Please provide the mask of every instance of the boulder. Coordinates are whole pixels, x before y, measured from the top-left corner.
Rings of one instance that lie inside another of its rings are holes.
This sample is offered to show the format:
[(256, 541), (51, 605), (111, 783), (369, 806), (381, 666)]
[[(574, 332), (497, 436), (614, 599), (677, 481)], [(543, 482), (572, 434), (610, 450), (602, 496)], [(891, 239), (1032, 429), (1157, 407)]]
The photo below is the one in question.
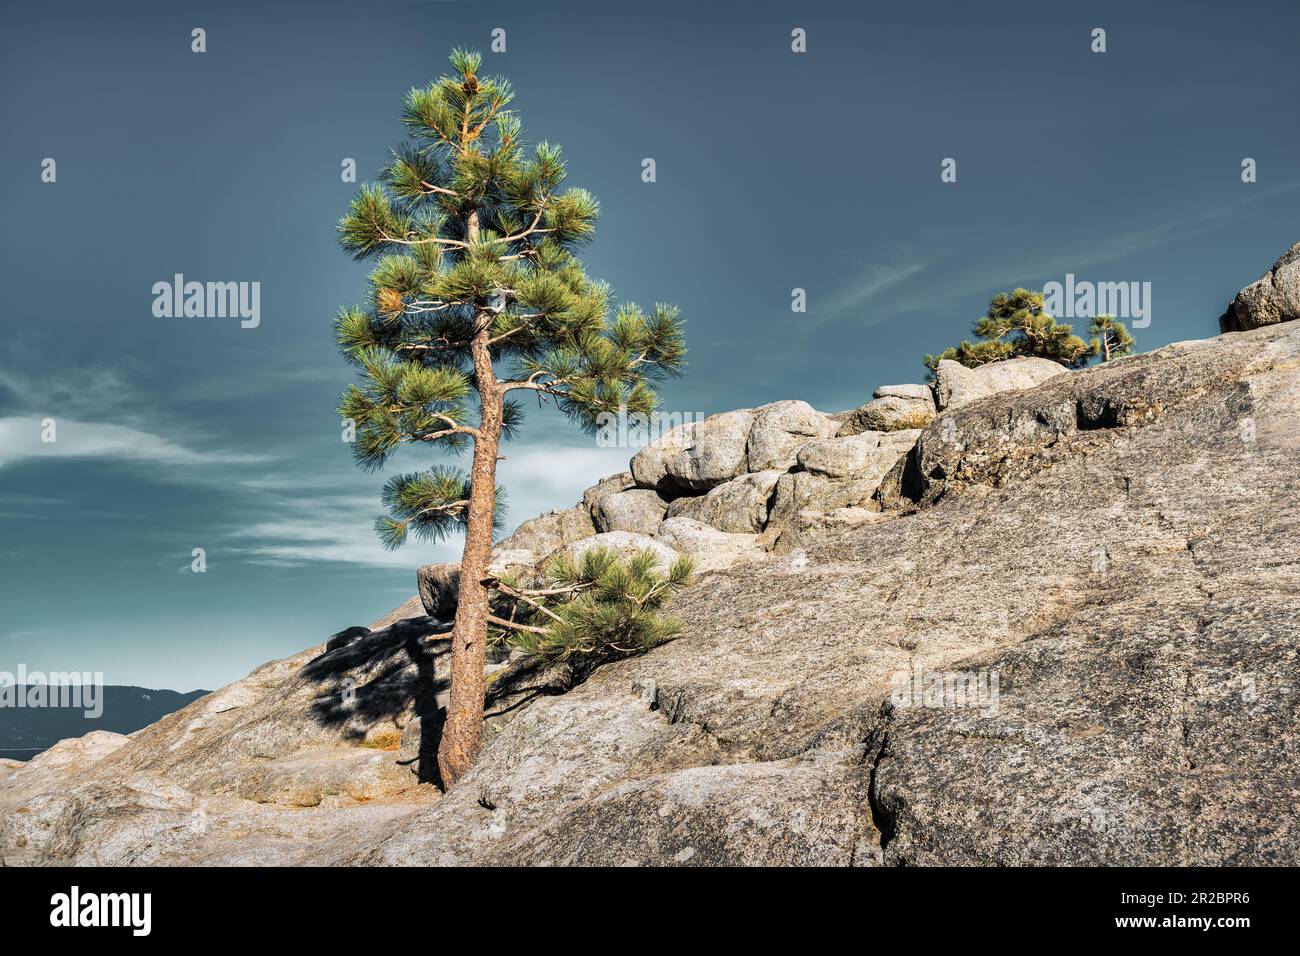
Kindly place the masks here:
[(873, 398), (878, 398), (894, 397), (912, 400), (929, 401), (932, 405), (934, 400), (933, 391), (929, 385), (923, 384), (880, 385), (873, 393)]
[(664, 542), (645, 534), (623, 531), (603, 532), (573, 543), (563, 549), (564, 553), (579, 561), (588, 551), (599, 547), (611, 550), (622, 560), (626, 560), (642, 550), (648, 549), (655, 553), (658, 559), (655, 567), (663, 573), (679, 555), (674, 549)]
[(687, 517), (724, 532), (739, 533), (755, 533), (761, 531), (767, 522), (771, 500), (777, 481), (784, 472), (773, 469), (741, 476), (717, 486), (702, 496), (680, 498), (668, 505), (667, 518)]
[(876, 478), (854, 479), (833, 478), (826, 475), (805, 471), (783, 474), (777, 484), (768, 527), (786, 529), (796, 525), (798, 514), (803, 511), (829, 512), (837, 509), (853, 507), (871, 510), (878, 507), (872, 499), (881, 481)]
[(1219, 323), (1222, 332), (1243, 331), (1300, 318), (1300, 243), (1296, 243), (1281, 256), (1268, 273), (1240, 291), (1220, 318)]
[(688, 422), (670, 429), (635, 454), (630, 462), (630, 468), (636, 487), (666, 490), (668, 461), (692, 446), (694, 433), (700, 422)]
[(828, 437), (835, 434), (837, 423), (829, 416), (819, 412), (804, 401), (782, 401), (763, 406), (756, 410), (748, 441), (747, 452), (747, 471), (760, 472), (771, 469), (786, 470), (794, 464), (797, 449), (811, 438)]
[(692, 432), (690, 445), (668, 458), (664, 465), (667, 479), (683, 489), (697, 491), (706, 490), (747, 472), (747, 444), (754, 413), (748, 410), (739, 410), (711, 416), (698, 424)]
[(941, 411), (958, 407), (1006, 391), (1033, 387), (1068, 370), (1060, 363), (1047, 359), (1027, 356), (991, 363), (972, 369), (950, 360), (941, 360), (936, 370), (936, 394), (938, 407)]
[(887, 432), (926, 428), (934, 418), (936, 411), (933, 397), (927, 388), (924, 398), (908, 398), (891, 395), (879, 397), (855, 410), (844, 420), (836, 434), (840, 436), (850, 436), (869, 431)]
[(454, 614), (457, 603), (457, 594), (459, 583), (459, 562), (448, 562), (422, 566), (417, 571), (418, 592), (426, 614), (442, 620), (450, 620)]
[(627, 531), (653, 535), (663, 519), (668, 505), (654, 490), (634, 488), (605, 495), (597, 499), (592, 509), (592, 518), (598, 532)]
[(853, 435), (809, 442), (800, 449), (797, 463), (805, 471), (836, 479), (872, 479), (877, 484), (902, 456), (914, 446), (921, 432), (918, 428), (893, 432), (868, 431)]
[(348, 645), (367, 636), (371, 633), (369, 628), (362, 626), (352, 626), (338, 632), (330, 637), (326, 643), (326, 651), (331, 651)]
[[(417, 582), (420, 599), (427, 615), (445, 621), (453, 617), (457, 606), (460, 577), (460, 562), (449, 562), (420, 567), (417, 572)], [(499, 575), (508, 573), (525, 574), (538, 562), (538, 555), (531, 550), (498, 548), (493, 551), (489, 574)]]
[(597, 503), (605, 496), (630, 489), (636, 486), (631, 473), (626, 471), (602, 479), (595, 485), (585, 491), (582, 500), (582, 504), (589, 512), (593, 510)]
[(696, 571), (703, 572), (730, 567), (738, 563), (757, 560), (766, 554), (756, 535), (724, 532), (687, 517), (673, 517), (662, 522), (657, 538), (679, 552), (688, 555), (693, 559)]
[(806, 510), (824, 513), (846, 508), (857, 508), (879, 511), (879, 504), (874, 497), (882, 482), (899, 460), (908, 455), (922, 433), (918, 429), (888, 433), (870, 432), (807, 443), (799, 452), (799, 465), (803, 470), (785, 474), (778, 480), (768, 523), (769, 528), (792, 528), (797, 524), (799, 513)]
[(585, 507), (576, 506), (568, 509), (552, 511), (524, 522), (509, 536), (498, 543), (498, 548), (502, 550), (528, 550), (542, 556), (549, 554), (572, 542), (595, 534), (596, 530), (589, 511)]

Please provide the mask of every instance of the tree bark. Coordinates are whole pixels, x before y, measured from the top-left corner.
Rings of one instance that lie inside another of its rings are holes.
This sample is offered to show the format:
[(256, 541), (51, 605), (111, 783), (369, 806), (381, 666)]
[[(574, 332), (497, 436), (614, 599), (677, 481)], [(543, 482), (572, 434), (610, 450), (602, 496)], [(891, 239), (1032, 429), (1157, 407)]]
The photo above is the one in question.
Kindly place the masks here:
[[(474, 764), (480, 750), (484, 717), (484, 673), (489, 591), (482, 583), (487, 574), (491, 554), (495, 500), (495, 478), (502, 421), (502, 394), (495, 375), (489, 342), (491, 337), (491, 313), (480, 312), (476, 318), (471, 350), (482, 415), (474, 445), (466, 539), (459, 575), (458, 602), (452, 633), (450, 698), (438, 751), (438, 766), (444, 789), (452, 787)], [(469, 216), (469, 236), (471, 243), (479, 231), (476, 213)]]
[(482, 408), (479, 435), (475, 438), (471, 478), (471, 489), (465, 546), (460, 569), (457, 608), (452, 632), (450, 701), (438, 753), (438, 765), (444, 787), (449, 788), (474, 764), (480, 748), (484, 713), (484, 674), (489, 592), (482, 582), (487, 575), (492, 543), (496, 469), (501, 421), (502, 400), (496, 385), (487, 343), (491, 329), (486, 326), (475, 337), (472, 349)]

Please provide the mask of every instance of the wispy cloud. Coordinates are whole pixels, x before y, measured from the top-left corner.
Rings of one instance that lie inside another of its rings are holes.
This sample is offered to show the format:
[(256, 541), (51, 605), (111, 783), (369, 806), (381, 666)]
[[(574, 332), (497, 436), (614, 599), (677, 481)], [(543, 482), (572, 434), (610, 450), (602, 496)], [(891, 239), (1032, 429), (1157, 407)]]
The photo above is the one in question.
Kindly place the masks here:
[[(997, 265), (996, 269), (986, 262), (955, 268), (947, 255), (919, 256), (915, 244), (898, 244), (896, 261), (869, 265), (834, 295), (810, 328), (852, 318), (855, 324), (869, 326), (924, 309), (933, 309), (936, 303), (964, 298), (998, 284), (1000, 277), (1053, 275), (1070, 271), (1076, 273), (1158, 248), (1217, 232), (1241, 217), (1245, 207), (1299, 190), (1300, 182), (1249, 190), (1241, 199), (1170, 219), (1161, 225), (1107, 235), (1098, 240), (1076, 240), (1074, 246), (1048, 256), (1034, 254)], [(924, 295), (913, 300), (901, 293), (914, 286), (924, 286)], [(1063, 241), (1050, 244), (1060, 250)], [(871, 305), (890, 307), (870, 310)]]
[(868, 264), (855, 279), (854, 284), (843, 289), (833, 296), (827, 307), (812, 318), (808, 325), (814, 327), (836, 319), (906, 284), (909, 279), (926, 271), (933, 264), (913, 259), (909, 261), (885, 264)]
[[(433, 561), (458, 559), (462, 545), (458, 539), (434, 544), (414, 541), (395, 552), (385, 551), (373, 530), (374, 519), (382, 510), (379, 493), (387, 474), (367, 475), (353, 468), (343, 448), (322, 463), (318, 445), (298, 455), (271, 455), (218, 447), (188, 423), (175, 421), (156, 411), (156, 403), (131, 384), (130, 369), (98, 368), (77, 371), (75, 388), (18, 373), (22, 361), (7, 360), (0, 376), (0, 470), (22, 462), (91, 459), (154, 467), (153, 479), (218, 485), (229, 498), (228, 514), (248, 515), (244, 522), (225, 531), (226, 554), (247, 563), (295, 567), (320, 562), (379, 568), (408, 568)], [(571, 506), (586, 488), (605, 475), (624, 469), (634, 449), (601, 449), (593, 442), (574, 445), (575, 433), (545, 416), (530, 425), (524, 439), (507, 446), (498, 477), (507, 490), (510, 527), (552, 508)], [(391, 463), (387, 473), (427, 468), (434, 458), (408, 450)], [(55, 442), (46, 442), (45, 418), (53, 418)], [(300, 373), (310, 379), (323, 373), (310, 368)]]
[(121, 369), (104, 366), (68, 369), (58, 376), (48, 375), (32, 376), (18, 370), (31, 367), (34, 357), (11, 346), (5, 349), (4, 362), (0, 366), (0, 399), (10, 411), (38, 411), (44, 414), (86, 419), (100, 417), (107, 412), (111, 414), (133, 414), (132, 407), (144, 404), (137, 399), (137, 392)]
[(61, 419), (54, 420), (52, 425), (54, 441), (46, 441), (43, 419), (20, 417), (0, 418), (0, 468), (28, 459), (115, 459), (139, 463), (187, 466), (215, 464), (244, 464), (265, 460), (262, 456), (210, 450), (195, 450), (152, 433), (121, 425)]
[(46, 377), (29, 377), (15, 370), (18, 361), (11, 358), (0, 372), (0, 398), (11, 413), (0, 418), (0, 468), (33, 459), (105, 459), (144, 464), (185, 467), (226, 464), (247, 464), (266, 460), (266, 456), (197, 447), (202, 441), (189, 434), (187, 442), (167, 434), (193, 430), (170, 422), (151, 410), (151, 405), (118, 369), (104, 367), (75, 370), (58, 382)]
[[(40, 517), (46, 509), (64, 505), (65, 501), (58, 498), (41, 495), (22, 493), (6, 493), (0, 495), (0, 518), (11, 519)], [(13, 556), (13, 552), (8, 552), (9, 556)]]
[(285, 567), (324, 562), (374, 567), (410, 568), (417, 564), (455, 559), (453, 546), (445, 542), (431, 547), (415, 545), (398, 551), (387, 551), (381, 546), (368, 518), (379, 510), (377, 501), (371, 501), (369, 509), (359, 507), (345, 511), (326, 512), (257, 523), (235, 531), (233, 538), (247, 543), (229, 549), (247, 563)]
[[(460, 537), (433, 544), (412, 541), (397, 551), (384, 550), (373, 530), (373, 520), (382, 510), (378, 492), (383, 477), (358, 475), (339, 477), (333, 493), (318, 486), (307, 496), (293, 494), (303, 489), (292, 475), (270, 475), (247, 482), (261, 493), (265, 518), (231, 530), (232, 551), (250, 563), (291, 566), (323, 562), (385, 568), (410, 568), (424, 563), (459, 560), (461, 549)], [(633, 449), (519, 443), (511, 446), (507, 460), (501, 461), (498, 477), (507, 490), (510, 528), (545, 511), (570, 506), (579, 500), (584, 490), (606, 475), (625, 469)]]

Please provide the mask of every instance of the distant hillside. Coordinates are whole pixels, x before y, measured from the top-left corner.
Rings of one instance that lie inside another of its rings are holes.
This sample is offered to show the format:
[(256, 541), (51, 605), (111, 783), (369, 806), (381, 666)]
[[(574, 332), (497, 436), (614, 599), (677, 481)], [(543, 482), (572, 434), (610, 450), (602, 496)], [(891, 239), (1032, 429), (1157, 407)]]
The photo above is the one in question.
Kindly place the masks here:
[(130, 686), (107, 686), (102, 689), (103, 713), (96, 719), (86, 718), (82, 708), (32, 708), (0, 707), (0, 756), (25, 762), (62, 739), (82, 736), (97, 729), (123, 734), (130, 734), (185, 706), (210, 692), (198, 690), (183, 694), (172, 690), (159, 690)]

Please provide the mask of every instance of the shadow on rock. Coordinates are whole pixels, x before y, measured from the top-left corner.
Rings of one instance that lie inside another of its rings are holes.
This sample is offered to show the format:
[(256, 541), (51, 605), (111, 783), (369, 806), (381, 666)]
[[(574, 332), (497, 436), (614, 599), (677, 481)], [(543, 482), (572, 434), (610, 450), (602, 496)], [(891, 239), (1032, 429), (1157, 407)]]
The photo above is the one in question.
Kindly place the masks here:
[[(367, 741), (375, 727), (388, 723), (403, 729), (418, 719), (419, 740), (415, 755), (398, 763), (415, 764), (418, 780), (441, 786), (436, 759), (449, 691), (451, 622), (428, 616), (402, 619), (378, 631), (353, 626), (329, 638), (324, 652), (303, 666), (299, 676), (321, 687), (311, 704), (310, 715), (319, 725), (337, 730), (344, 739), (357, 744)], [(547, 667), (532, 658), (507, 662), (504, 650), (490, 649), (485, 719), (496, 724), (508, 720), (535, 698), (565, 692), (575, 682), (568, 668)]]
[(401, 727), (413, 717), (420, 721), (417, 776), (421, 782), (438, 783), (435, 758), (447, 690), (451, 624), (431, 617), (417, 617), (398, 621), (386, 628), (373, 632), (361, 627), (350, 628), (330, 638), (325, 652), (303, 666), (301, 677), (324, 686), (311, 704), (311, 717), (323, 726), (337, 728), (344, 738), (354, 742), (364, 741), (370, 728), (387, 720)]

